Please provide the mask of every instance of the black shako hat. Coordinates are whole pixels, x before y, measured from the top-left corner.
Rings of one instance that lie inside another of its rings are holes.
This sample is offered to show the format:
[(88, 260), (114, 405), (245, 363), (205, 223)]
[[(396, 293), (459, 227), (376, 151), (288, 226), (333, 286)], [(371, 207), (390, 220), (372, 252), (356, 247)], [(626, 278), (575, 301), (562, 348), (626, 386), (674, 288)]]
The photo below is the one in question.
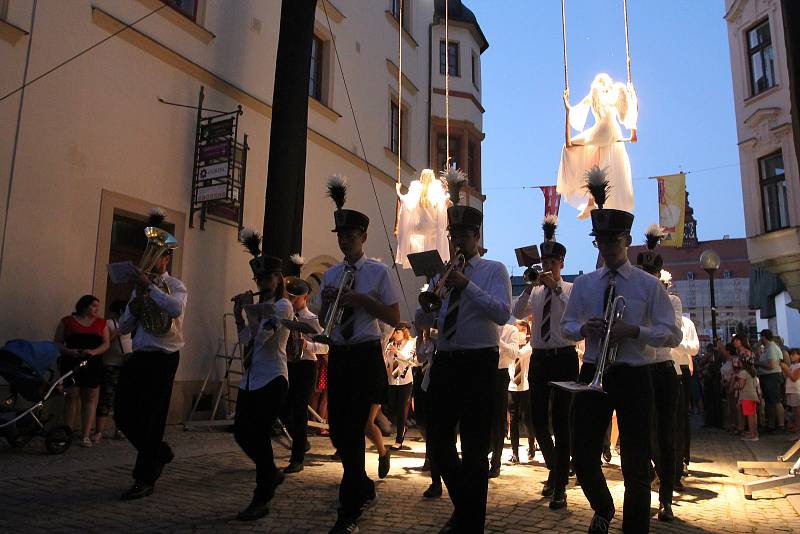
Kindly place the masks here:
[(482, 224), (483, 218), (482, 212), (474, 207), (458, 205), (453, 205), (447, 209), (448, 221), (448, 229), (459, 227), (464, 227), (476, 230), (479, 230)]
[(597, 208), (591, 211), (592, 227), (591, 236), (620, 234), (630, 232), (634, 218), (633, 214), (622, 210), (614, 209), (603, 209), (611, 189), (607, 176), (607, 170), (595, 165), (586, 172), (587, 182), (585, 188), (595, 201)]
[(655, 251), (664, 236), (662, 228), (657, 224), (651, 224), (646, 230), (645, 236), (646, 242), (646, 250), (638, 253), (636, 261), (637, 265), (645, 271), (655, 276), (659, 276), (663, 266), (663, 259), (661, 255)]
[(262, 239), (259, 233), (254, 230), (249, 228), (244, 228), (240, 236), (241, 241), (245, 248), (253, 257), (249, 262), (254, 278), (261, 278), (274, 273), (281, 273), (283, 264), (281, 259), (273, 256), (263, 255), (260, 247)]
[(339, 175), (333, 175), (328, 179), (327, 190), (327, 194), (334, 202), (337, 208), (334, 214), (334, 219), (335, 227), (331, 232), (336, 232), (351, 229), (359, 229), (366, 232), (369, 224), (369, 218), (364, 214), (355, 210), (348, 209), (344, 209), (344, 205), (346, 201), (348, 183), (346, 179)]
[(563, 259), (566, 255), (567, 250), (565, 246), (555, 240), (555, 233), (558, 222), (558, 217), (555, 215), (549, 215), (544, 218), (542, 225), (545, 240), (540, 244), (539, 248), (541, 257), (559, 257)]

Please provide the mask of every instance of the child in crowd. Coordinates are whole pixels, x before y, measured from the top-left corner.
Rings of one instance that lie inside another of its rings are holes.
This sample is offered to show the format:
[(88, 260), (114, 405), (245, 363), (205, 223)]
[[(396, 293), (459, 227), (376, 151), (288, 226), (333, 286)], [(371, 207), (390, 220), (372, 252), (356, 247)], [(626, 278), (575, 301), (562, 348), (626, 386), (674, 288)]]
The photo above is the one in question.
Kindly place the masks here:
[(754, 359), (751, 357), (742, 358), (736, 367), (734, 387), (738, 395), (738, 400), (742, 415), (747, 422), (747, 432), (743, 435), (742, 440), (747, 441), (758, 441), (757, 408), (759, 397), (755, 381), (757, 376), (754, 364)]
[(787, 430), (791, 432), (796, 432), (800, 431), (800, 349), (796, 348), (789, 349), (789, 354), (791, 361), (791, 366), (781, 361), (781, 368), (786, 378), (785, 391), (786, 389), (786, 405), (791, 411), (791, 423), (787, 420)]

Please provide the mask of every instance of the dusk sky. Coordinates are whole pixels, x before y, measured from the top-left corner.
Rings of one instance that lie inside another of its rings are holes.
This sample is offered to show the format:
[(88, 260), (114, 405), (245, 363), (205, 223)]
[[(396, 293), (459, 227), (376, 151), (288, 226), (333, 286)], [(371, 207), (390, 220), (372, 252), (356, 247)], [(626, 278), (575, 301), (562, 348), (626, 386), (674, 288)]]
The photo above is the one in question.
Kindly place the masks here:
[[(628, 2), (633, 81), (640, 101), (639, 142), (628, 147), (632, 168), (635, 202), (634, 244), (642, 244), (645, 226), (658, 221), (657, 184), (648, 177), (675, 173), (682, 169), (687, 175), (687, 187), (698, 224), (699, 240), (745, 236), (728, 43), (723, 0), (672, 0), (668, 2)], [(560, 1), (470, 0), (465, 3), (474, 11), (491, 47), (482, 55), (482, 73), (485, 141), (482, 146), (482, 176), (485, 201), (485, 241), (490, 257), (515, 268), (514, 248), (543, 241), (540, 227), (544, 205), (541, 191), (524, 187), (555, 184), (561, 149), (564, 142), (563, 63)], [(571, 102), (575, 104), (588, 93), (591, 80), (597, 73), (606, 72), (617, 81), (625, 82), (625, 45), (622, 0), (567, 0), (567, 37)], [(565, 273), (593, 270), (597, 253), (591, 244), (589, 220), (576, 220), (576, 209), (562, 202), (558, 238), (568, 249)]]

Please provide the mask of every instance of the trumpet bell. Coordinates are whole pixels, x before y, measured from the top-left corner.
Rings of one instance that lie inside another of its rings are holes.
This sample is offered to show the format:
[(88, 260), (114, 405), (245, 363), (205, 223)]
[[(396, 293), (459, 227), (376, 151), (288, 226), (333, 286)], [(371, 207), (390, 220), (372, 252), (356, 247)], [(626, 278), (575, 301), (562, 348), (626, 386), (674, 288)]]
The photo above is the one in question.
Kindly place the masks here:
[(431, 313), (440, 310), (442, 306), (442, 299), (437, 294), (432, 291), (426, 291), (421, 293), (418, 298), (418, 301), (422, 309), (426, 313)]

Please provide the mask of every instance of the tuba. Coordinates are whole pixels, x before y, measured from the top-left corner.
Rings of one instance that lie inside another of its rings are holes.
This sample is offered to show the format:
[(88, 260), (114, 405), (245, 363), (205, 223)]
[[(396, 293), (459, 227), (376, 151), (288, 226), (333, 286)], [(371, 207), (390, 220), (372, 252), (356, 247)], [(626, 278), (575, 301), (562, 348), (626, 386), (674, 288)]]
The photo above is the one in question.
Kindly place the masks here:
[[(157, 262), (165, 252), (177, 248), (177, 240), (168, 232), (158, 227), (148, 226), (144, 231), (147, 241), (146, 248), (139, 261), (137, 268), (146, 274), (153, 284), (166, 293), (170, 293), (169, 289), (161, 275), (151, 272)], [(147, 287), (137, 286), (136, 296), (130, 305), (130, 310), (133, 316), (137, 318), (142, 328), (147, 332), (155, 336), (164, 337), (172, 328), (173, 319), (157, 305), (150, 295)]]

